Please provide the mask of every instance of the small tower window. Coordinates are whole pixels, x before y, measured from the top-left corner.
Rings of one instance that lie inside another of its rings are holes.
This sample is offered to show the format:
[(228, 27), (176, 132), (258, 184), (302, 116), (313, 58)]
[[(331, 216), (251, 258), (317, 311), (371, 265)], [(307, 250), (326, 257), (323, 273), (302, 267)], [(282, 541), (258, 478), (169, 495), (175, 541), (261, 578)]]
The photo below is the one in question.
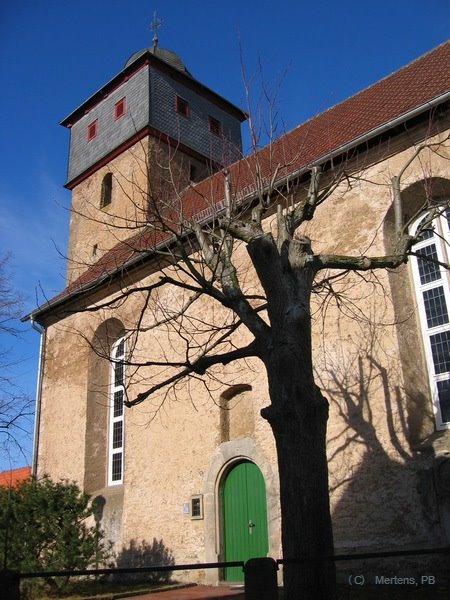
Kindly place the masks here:
[(100, 208), (103, 208), (111, 204), (112, 200), (112, 173), (110, 172), (104, 176), (102, 183), (101, 194)]
[(185, 100), (179, 96), (176, 96), (176, 111), (181, 115), (187, 118), (189, 115), (189, 103)]
[(189, 174), (190, 181), (196, 181), (196, 180), (198, 176), (198, 170), (196, 166), (197, 165), (190, 164), (189, 169), (190, 173)]
[(93, 139), (97, 136), (98, 125), (98, 121), (96, 120), (94, 121), (88, 125), (87, 132), (87, 141), (91, 141)]
[(220, 136), (222, 132), (222, 126), (220, 121), (211, 116), (209, 116), (209, 129), (211, 133), (217, 136)]
[(125, 98), (120, 99), (115, 105), (114, 110), (114, 116), (115, 120), (117, 120), (125, 114), (125, 110), (126, 106), (125, 102)]

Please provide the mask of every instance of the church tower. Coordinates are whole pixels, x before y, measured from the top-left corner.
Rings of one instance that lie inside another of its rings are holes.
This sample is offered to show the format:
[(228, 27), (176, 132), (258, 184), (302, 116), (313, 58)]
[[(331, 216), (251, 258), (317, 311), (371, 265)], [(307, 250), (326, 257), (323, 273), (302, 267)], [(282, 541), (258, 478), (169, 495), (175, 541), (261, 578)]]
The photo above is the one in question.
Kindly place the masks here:
[(240, 125), (246, 117), (244, 112), (195, 79), (175, 52), (158, 47), (155, 35), (153, 45), (132, 54), (120, 72), (67, 116), (60, 124), (70, 129), (70, 145), (67, 180), (65, 186), (72, 191), (72, 206), (68, 250), (67, 284), (71, 283), (85, 270), (118, 242), (146, 223), (152, 196), (174, 194), (174, 185), (181, 189), (240, 158), (242, 151)]

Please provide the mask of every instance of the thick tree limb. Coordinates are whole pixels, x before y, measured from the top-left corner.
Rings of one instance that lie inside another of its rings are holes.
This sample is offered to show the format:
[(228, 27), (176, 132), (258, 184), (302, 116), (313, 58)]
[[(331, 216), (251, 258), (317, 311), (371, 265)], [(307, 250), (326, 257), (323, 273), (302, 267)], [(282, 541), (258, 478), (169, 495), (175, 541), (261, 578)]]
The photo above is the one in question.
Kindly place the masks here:
[(193, 228), (197, 237), (202, 252), (208, 267), (212, 272), (214, 277), (219, 280), (224, 297), (220, 300), (223, 305), (234, 310), (255, 337), (262, 335), (267, 331), (267, 325), (263, 320), (256, 312), (245, 297), (240, 287), (236, 270), (231, 260), (226, 251), (221, 251), (220, 247), (217, 252), (211, 240), (202, 229), (199, 224), (193, 224)]
[(315, 271), (326, 269), (340, 269), (352, 271), (365, 271), (377, 269), (392, 269), (396, 268), (402, 264), (407, 262), (408, 255), (404, 254), (378, 257), (356, 256), (334, 255), (314, 255), (311, 259), (311, 265)]
[(262, 227), (255, 221), (235, 220), (223, 218), (224, 219), (220, 219), (220, 226), (235, 238), (247, 243), (249, 243), (251, 240), (264, 234)]
[(193, 371), (198, 374), (203, 375), (209, 367), (218, 364), (226, 365), (236, 360), (259, 355), (259, 344), (255, 340), (247, 346), (242, 348), (238, 348), (232, 351), (221, 354), (201, 357), (191, 365)]

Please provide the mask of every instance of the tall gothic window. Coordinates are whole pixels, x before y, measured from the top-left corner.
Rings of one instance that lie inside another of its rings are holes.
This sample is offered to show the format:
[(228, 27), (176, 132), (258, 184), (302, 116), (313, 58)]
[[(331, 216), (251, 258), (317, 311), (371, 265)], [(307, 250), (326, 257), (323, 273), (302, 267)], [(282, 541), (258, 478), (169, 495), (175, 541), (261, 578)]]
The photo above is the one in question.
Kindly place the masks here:
[[(449, 264), (450, 252), (450, 209), (447, 209), (442, 215), (435, 219), (430, 227), (426, 229), (413, 249), (419, 255), (412, 260), (414, 280), (430, 384), (432, 392), (437, 429), (450, 428), (450, 321), (449, 317), (450, 305), (449, 274), (439, 263)], [(422, 215), (411, 228), (413, 236), (428, 217)]]
[(108, 443), (108, 481), (109, 485), (115, 485), (123, 483), (124, 455), (124, 408), (125, 386), (125, 339), (122, 337), (113, 345), (111, 353), (111, 378), (110, 389)]

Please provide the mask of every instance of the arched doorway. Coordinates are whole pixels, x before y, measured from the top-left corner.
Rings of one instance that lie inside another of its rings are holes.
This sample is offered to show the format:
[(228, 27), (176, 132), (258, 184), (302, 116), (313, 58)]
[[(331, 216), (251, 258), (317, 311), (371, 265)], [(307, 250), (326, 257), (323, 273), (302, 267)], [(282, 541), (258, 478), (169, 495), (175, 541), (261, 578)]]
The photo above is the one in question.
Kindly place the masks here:
[[(253, 557), (265, 557), (268, 552), (268, 537), (267, 518), (266, 495), (264, 478), (258, 467), (253, 462), (245, 460), (236, 464), (226, 473), (221, 486), (222, 508), (223, 554), (225, 561), (245, 561)], [(226, 567), (224, 571), (224, 580), (229, 581), (241, 581), (245, 578), (241, 567)]]

